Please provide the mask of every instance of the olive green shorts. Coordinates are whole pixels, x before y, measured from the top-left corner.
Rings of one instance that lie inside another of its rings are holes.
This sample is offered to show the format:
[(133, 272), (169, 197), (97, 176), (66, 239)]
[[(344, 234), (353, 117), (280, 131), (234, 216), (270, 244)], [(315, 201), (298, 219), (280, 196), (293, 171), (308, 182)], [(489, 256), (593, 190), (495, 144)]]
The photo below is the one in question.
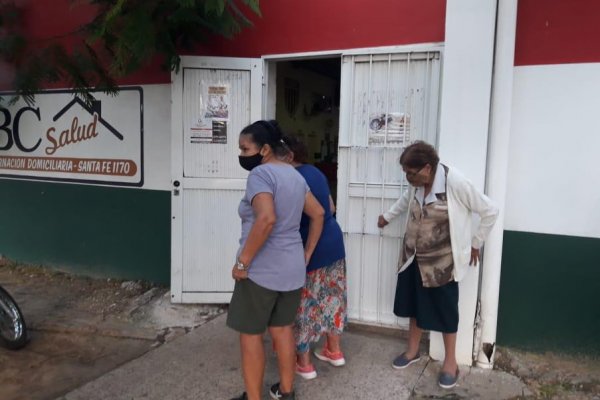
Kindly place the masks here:
[(255, 283), (249, 279), (245, 279), (236, 282), (227, 317), (227, 326), (241, 333), (250, 334), (263, 334), (268, 326), (282, 326), (293, 325), (300, 302), (302, 288), (295, 290), (283, 292), (275, 291), (265, 288)]

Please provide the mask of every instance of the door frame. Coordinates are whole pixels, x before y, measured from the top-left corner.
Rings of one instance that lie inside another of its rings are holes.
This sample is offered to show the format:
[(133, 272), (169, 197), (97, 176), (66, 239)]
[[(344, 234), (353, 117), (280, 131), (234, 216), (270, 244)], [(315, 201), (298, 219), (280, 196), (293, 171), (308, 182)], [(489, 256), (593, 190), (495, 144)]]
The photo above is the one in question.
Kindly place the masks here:
[[(189, 68), (231, 70), (245, 70), (250, 71), (250, 103), (259, 105), (250, 108), (250, 121), (262, 119), (263, 113), (263, 81), (264, 61), (256, 58), (214, 57), (192, 56), (181, 56), (180, 70), (171, 74), (172, 87), (171, 96), (171, 206), (171, 301), (177, 303), (195, 303), (203, 301), (202, 294), (206, 292), (183, 292), (184, 271), (183, 260), (183, 217), (183, 205), (184, 161), (183, 157), (184, 153), (183, 111), (184, 93), (184, 69)], [(243, 184), (244, 179), (231, 179), (225, 184), (237, 188)], [(219, 293), (219, 301), (228, 302), (231, 297), (231, 293)], [(211, 183), (207, 183), (207, 189)]]

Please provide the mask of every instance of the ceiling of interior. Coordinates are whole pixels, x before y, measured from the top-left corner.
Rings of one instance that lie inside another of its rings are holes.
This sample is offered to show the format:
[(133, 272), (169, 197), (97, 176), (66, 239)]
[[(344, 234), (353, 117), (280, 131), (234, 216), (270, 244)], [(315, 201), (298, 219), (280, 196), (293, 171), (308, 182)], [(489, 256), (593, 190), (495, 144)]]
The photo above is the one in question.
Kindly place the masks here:
[(341, 58), (336, 57), (334, 58), (314, 59), (298, 61), (291, 61), (291, 65), (295, 68), (301, 68), (306, 69), (339, 81), (341, 76)]

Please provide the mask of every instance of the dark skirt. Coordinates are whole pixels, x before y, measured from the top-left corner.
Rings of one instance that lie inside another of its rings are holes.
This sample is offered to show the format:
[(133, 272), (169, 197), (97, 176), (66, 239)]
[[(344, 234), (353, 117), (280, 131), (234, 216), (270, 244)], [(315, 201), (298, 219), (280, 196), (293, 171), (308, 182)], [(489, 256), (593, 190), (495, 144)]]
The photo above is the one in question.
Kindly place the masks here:
[(417, 262), (416, 257), (410, 266), (398, 275), (397, 285), (394, 304), (394, 314), (399, 317), (415, 318), (418, 327), (425, 330), (447, 333), (456, 333), (458, 326), (458, 300), (459, 296), (458, 283), (453, 281), (442, 286), (433, 288), (423, 287), (421, 276)]

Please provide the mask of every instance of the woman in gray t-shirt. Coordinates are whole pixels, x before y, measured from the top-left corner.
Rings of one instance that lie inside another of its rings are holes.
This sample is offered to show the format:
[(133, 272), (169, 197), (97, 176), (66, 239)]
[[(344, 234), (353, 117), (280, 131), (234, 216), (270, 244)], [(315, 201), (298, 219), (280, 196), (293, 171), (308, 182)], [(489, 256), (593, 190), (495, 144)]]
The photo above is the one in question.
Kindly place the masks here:
[[(227, 319), (227, 325), (240, 333), (243, 372), (246, 390), (238, 399), (261, 399), (265, 361), (263, 335), (268, 326), (279, 360), (280, 381), (271, 387), (272, 398), (294, 399), (293, 383), (295, 368), (295, 345), (293, 333), (293, 325), (300, 300), (300, 292), (305, 280), (305, 268), (313, 252), (322, 231), (324, 210), (310, 191), (304, 179), (292, 166), (281, 160), (289, 151), (283, 140), (281, 131), (275, 121), (257, 121), (242, 130), (239, 140), (240, 155), (239, 160), (242, 167), (250, 171), (244, 196), (240, 203), (238, 211), (242, 221), (242, 231), (237, 259), (232, 271), (232, 276), (236, 281)], [(307, 214), (311, 220), (307, 243), (303, 246), (299, 231), (300, 220), (303, 212)]]

